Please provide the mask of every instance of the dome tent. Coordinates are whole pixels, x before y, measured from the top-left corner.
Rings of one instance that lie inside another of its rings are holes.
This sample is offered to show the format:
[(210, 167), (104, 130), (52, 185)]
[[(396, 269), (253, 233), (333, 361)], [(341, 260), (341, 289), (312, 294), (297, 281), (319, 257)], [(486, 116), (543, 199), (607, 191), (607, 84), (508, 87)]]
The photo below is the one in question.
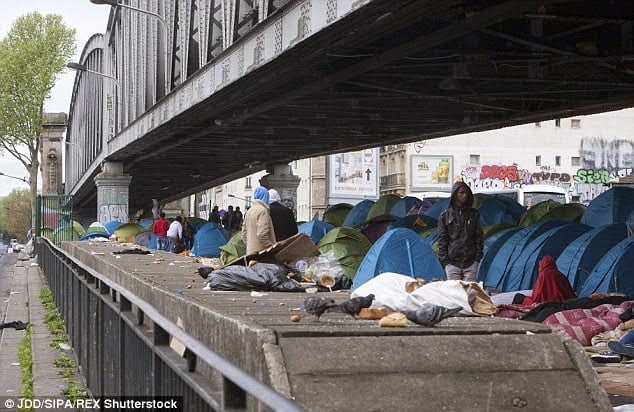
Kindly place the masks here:
[(335, 227), (329, 223), (319, 220), (312, 220), (307, 222), (303, 223), (298, 226), (298, 233), (306, 233), (311, 239), (316, 245), (322, 237), (328, 232)]
[(422, 239), (414, 231), (404, 228), (396, 228), (390, 230), (380, 237), (370, 249), (361, 263), (353, 280), (353, 290), (383, 272), (393, 272), (417, 278), (422, 278), (429, 282), (435, 279), (445, 279), (444, 271), (436, 255), (429, 244)]
[(209, 222), (200, 227), (194, 236), (194, 244), (191, 251), (193, 256), (212, 257), (220, 257), (221, 253), (220, 247), (227, 243), (227, 238), (223, 229), (218, 224), (211, 222)]
[(569, 282), (575, 291), (579, 294), (587, 278), (597, 264), (609, 251), (614, 246), (631, 235), (627, 224), (623, 223), (616, 223), (595, 228), (581, 235), (567, 245), (556, 260), (557, 265), (560, 271), (568, 278)]
[(368, 213), (374, 204), (375, 202), (369, 199), (365, 199), (355, 205), (348, 213), (341, 226), (355, 227), (356, 228), (363, 224), (366, 221)]
[(335, 228), (330, 231), (321, 239), (317, 245), (319, 252), (323, 255), (332, 251), (336, 259), (337, 258), (345, 273), (349, 278), (353, 279), (361, 262), (372, 245), (365, 235), (358, 230), (344, 225), (343, 227)]
[(630, 217), (634, 211), (634, 188), (626, 187), (613, 187), (593, 199), (585, 210), (580, 222), (595, 227), (616, 223), (634, 223), (630, 221)]

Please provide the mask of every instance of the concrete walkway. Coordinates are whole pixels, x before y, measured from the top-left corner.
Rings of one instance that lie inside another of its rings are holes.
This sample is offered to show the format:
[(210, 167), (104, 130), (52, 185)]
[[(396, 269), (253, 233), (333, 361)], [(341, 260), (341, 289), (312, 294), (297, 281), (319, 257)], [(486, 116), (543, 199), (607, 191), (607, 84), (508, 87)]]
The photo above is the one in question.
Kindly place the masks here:
[[(6, 314), (3, 322), (19, 321), (31, 323), (31, 354), (33, 362), (32, 372), (33, 380), (33, 398), (56, 397), (62, 397), (62, 390), (68, 386), (66, 379), (59, 375), (60, 369), (54, 365), (54, 361), (60, 357), (62, 349), (50, 347), (53, 337), (44, 322), (46, 311), (40, 300), (40, 289), (47, 287), (46, 281), (34, 259), (30, 259), (27, 255), (21, 253), (11, 274), (11, 291), (6, 304)], [(16, 330), (12, 328), (5, 328), (0, 331), (0, 364), (3, 368), (3, 372), (0, 376), (0, 397), (19, 398), (22, 392), (21, 373), (18, 357), (18, 348), (26, 334), (26, 330)], [(82, 378), (76, 370), (73, 378), (77, 385), (85, 386)], [(66, 351), (67, 355), (74, 359), (73, 351)], [(0, 410), (9, 410), (2, 404)]]

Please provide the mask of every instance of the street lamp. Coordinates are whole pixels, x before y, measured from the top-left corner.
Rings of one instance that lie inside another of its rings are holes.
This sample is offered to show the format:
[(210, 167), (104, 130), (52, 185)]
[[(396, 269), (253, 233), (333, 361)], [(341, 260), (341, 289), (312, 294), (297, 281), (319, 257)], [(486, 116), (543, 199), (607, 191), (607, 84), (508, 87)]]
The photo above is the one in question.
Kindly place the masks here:
[(139, 12), (144, 14), (149, 15), (157, 19), (161, 24), (163, 28), (164, 46), (164, 59), (163, 66), (165, 77), (165, 95), (169, 94), (169, 87), (167, 75), (167, 63), (168, 37), (167, 24), (164, 18), (158, 14), (150, 11), (138, 8), (120, 3), (116, 0), (90, 0), (91, 3), (98, 5), (108, 5), (125, 8)]
[(245, 201), (245, 202), (249, 202), (250, 201), (244, 198), (239, 197), (234, 194), (228, 194), (226, 195), (230, 198), (234, 198)]
[(99, 72), (91, 70), (90, 70), (84, 65), (78, 63), (72, 62), (70, 62), (65, 66), (73, 70), (90, 73), (105, 77), (111, 79), (116, 83), (114, 84), (118, 87), (119, 83), (118, 79), (112, 76)]
[(6, 173), (0, 172), (0, 176), (3, 176), (11, 178), (18, 180), (20, 180), (28, 184), (30, 184), (30, 182), (24, 178), (17, 177), (5, 174)]

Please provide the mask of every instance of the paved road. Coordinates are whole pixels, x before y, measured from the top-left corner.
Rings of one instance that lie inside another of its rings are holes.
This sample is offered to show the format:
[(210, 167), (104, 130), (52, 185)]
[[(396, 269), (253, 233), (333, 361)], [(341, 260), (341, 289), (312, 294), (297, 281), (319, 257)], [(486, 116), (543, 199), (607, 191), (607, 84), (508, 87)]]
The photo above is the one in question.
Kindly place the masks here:
[(13, 273), (13, 269), (16, 263), (18, 254), (12, 253), (9, 254), (5, 253), (0, 253), (0, 296), (2, 300), (2, 304), (0, 304), (0, 321), (4, 321), (6, 312), (6, 303), (11, 289), (12, 277), (9, 275)]

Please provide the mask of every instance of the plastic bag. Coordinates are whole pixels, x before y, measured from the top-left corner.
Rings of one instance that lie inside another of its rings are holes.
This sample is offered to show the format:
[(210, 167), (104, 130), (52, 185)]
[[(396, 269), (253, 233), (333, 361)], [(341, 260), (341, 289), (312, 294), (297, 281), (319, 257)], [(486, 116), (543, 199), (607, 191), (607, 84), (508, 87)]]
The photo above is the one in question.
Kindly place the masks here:
[(304, 288), (287, 277), (288, 270), (285, 267), (275, 264), (258, 263), (248, 267), (236, 265), (215, 270), (210, 273), (207, 278), (210, 289), (215, 290), (223, 290), (244, 291), (246, 290), (292, 292), (303, 292)]
[(305, 274), (309, 277), (318, 285), (326, 287), (334, 287), (338, 280), (345, 276), (345, 273), (338, 260), (335, 256), (333, 250), (316, 257), (311, 258), (308, 263), (308, 267), (306, 269)]

